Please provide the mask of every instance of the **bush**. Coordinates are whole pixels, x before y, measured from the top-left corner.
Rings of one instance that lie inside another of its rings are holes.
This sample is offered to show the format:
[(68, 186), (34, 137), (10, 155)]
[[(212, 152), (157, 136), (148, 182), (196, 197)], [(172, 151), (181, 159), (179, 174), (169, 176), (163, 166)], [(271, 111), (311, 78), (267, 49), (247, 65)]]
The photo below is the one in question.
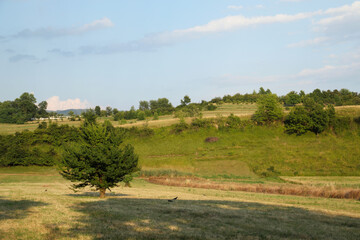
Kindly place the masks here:
[(137, 114), (137, 119), (140, 120), (145, 120), (146, 118), (145, 112), (140, 110), (139, 110)]
[(213, 104), (209, 104), (207, 107), (207, 108), (208, 111), (212, 111), (217, 109), (217, 106)]
[(312, 123), (311, 124), (311, 119), (306, 110), (303, 106), (295, 106), (291, 111), (284, 121), (285, 127), (285, 132), (289, 134), (292, 134), (301, 135), (305, 133), (309, 130)]
[(195, 129), (206, 128), (213, 126), (212, 125), (212, 121), (208, 119), (196, 118), (192, 120), (191, 127)]
[(180, 134), (182, 132), (188, 129), (189, 129), (189, 125), (186, 123), (184, 119), (181, 119), (179, 123), (178, 124), (174, 124), (172, 127), (172, 132), (176, 134)]
[(252, 116), (252, 120), (258, 124), (269, 124), (282, 119), (283, 117), (283, 109), (280, 103), (279, 102), (278, 97), (274, 94), (264, 94), (266, 95), (262, 95), (258, 98), (257, 105), (258, 103), (258, 108), (254, 115)]

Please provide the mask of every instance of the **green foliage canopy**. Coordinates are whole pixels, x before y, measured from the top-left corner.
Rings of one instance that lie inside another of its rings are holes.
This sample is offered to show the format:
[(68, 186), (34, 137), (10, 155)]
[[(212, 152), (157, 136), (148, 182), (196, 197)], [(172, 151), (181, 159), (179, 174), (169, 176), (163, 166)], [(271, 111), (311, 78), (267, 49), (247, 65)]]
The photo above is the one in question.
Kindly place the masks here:
[(109, 127), (107, 122), (107, 125), (91, 124), (84, 126), (80, 129), (80, 143), (67, 147), (61, 161), (61, 175), (65, 178), (73, 182), (78, 182), (72, 185), (75, 188), (81, 188), (86, 186), (95, 187), (95, 189), (100, 191), (100, 196), (101, 198), (105, 197), (105, 190), (117, 186), (117, 184), (125, 179), (125, 176), (137, 170), (138, 161), (138, 157), (134, 152), (134, 148), (130, 145), (122, 146), (122, 135), (117, 132), (114, 128)]
[(49, 115), (46, 111), (47, 105), (47, 101), (40, 102), (39, 107), (34, 103), (36, 103), (36, 99), (33, 94), (25, 92), (18, 98), (13, 101), (7, 101), (0, 103), (0, 123), (13, 123), (22, 124), (36, 117), (46, 117)]
[(295, 134), (299, 135), (303, 134), (309, 130), (317, 135), (325, 130), (330, 125), (328, 124), (334, 123), (335, 119), (335, 110), (333, 106), (329, 106), (326, 110), (321, 104), (317, 103), (311, 98), (305, 98), (303, 106), (295, 106), (291, 111), (284, 121), (285, 127), (285, 131), (290, 134)]
[(254, 115), (252, 116), (252, 120), (259, 124), (269, 124), (282, 119), (283, 115), (283, 109), (280, 103), (279, 103), (277, 95), (273, 94), (264, 94), (259, 97), (257, 102), (258, 106), (258, 108)]

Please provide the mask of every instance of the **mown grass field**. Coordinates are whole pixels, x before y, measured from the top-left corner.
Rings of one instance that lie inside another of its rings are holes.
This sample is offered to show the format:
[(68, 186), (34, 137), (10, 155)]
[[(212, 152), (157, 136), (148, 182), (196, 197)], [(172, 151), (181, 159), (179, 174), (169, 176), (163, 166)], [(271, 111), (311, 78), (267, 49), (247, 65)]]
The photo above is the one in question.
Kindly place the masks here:
[[(360, 234), (360, 201), (351, 200), (288, 196), (272, 194), (264, 194), (179, 187), (161, 186), (148, 183), (142, 179), (135, 179), (131, 188), (120, 187), (114, 188), (105, 200), (100, 200), (97, 193), (87, 190), (75, 193), (68, 188), (70, 183), (62, 179), (53, 168), (31, 168), (6, 168), (0, 169), (0, 239), (7, 239), (193, 239), (357, 239)], [(170, 203), (166, 200), (176, 196), (180, 197), (176, 202)]]

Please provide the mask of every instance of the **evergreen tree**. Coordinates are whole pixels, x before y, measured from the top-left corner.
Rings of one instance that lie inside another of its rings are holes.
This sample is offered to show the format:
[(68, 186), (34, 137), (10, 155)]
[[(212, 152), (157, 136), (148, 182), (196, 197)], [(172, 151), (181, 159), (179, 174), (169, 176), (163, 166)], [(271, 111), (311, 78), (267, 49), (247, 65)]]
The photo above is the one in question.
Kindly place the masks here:
[(101, 116), (101, 110), (100, 106), (96, 106), (95, 108), (95, 112), (97, 116)]
[(128, 174), (137, 171), (138, 157), (134, 152), (134, 148), (130, 145), (122, 146), (122, 135), (107, 123), (103, 125), (96, 124), (90, 124), (82, 127), (80, 131), (81, 135), (79, 145), (67, 147), (60, 164), (61, 171), (60, 174), (65, 178), (76, 183), (72, 185), (74, 189), (88, 186), (93, 187), (100, 192), (100, 197), (104, 199), (106, 190), (116, 186), (119, 182), (123, 181)]

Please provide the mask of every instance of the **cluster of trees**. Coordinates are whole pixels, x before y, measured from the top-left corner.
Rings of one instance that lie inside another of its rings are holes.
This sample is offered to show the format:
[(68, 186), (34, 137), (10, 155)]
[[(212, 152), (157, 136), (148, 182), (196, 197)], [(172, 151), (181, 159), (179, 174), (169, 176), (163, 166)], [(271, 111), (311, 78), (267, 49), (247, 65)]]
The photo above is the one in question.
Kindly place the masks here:
[(45, 166), (52, 166), (59, 159), (61, 146), (68, 142), (75, 142), (79, 140), (79, 129), (75, 127), (71, 127), (68, 125), (64, 125), (50, 124), (48, 127), (46, 122), (44, 122), (39, 124), (39, 128), (32, 132), (28, 131), (18, 132), (13, 135), (0, 135), (0, 167), (11, 166), (15, 166), (19, 165), (24, 166), (34, 165)]
[(29, 121), (34, 118), (46, 117), (50, 116), (46, 110), (47, 108), (47, 102), (43, 101), (36, 105), (36, 99), (33, 94), (25, 92), (18, 98), (13, 101), (8, 101), (0, 102), (0, 123), (14, 123), (21, 124)]
[(174, 107), (167, 98), (160, 98), (156, 100), (145, 101), (145, 100), (140, 101), (138, 109), (133, 106), (129, 110), (125, 111), (120, 111), (116, 108), (112, 109), (109, 105), (105, 110), (101, 110), (101, 106), (96, 106), (94, 110), (97, 116), (106, 117), (113, 116), (114, 121), (127, 120), (144, 120), (149, 117), (152, 117), (153, 120), (158, 120), (159, 116), (171, 114), (175, 113), (175, 117), (191, 117), (198, 116), (203, 109), (208, 110), (215, 110), (217, 107), (213, 104), (203, 101), (200, 103), (191, 103), (191, 98), (187, 95), (181, 100), (181, 104), (176, 107)]
[(223, 97), (217, 97), (210, 100), (210, 103), (220, 104), (225, 103), (256, 103), (259, 97), (263, 95), (269, 94), (273, 93), (270, 90), (270, 89), (265, 90), (262, 86), (257, 93), (254, 89), (253, 93), (248, 94), (250, 93), (242, 94), (238, 93), (232, 96), (230, 95), (226, 95)]
[(351, 122), (360, 123), (359, 118), (352, 119), (348, 117), (342, 117), (336, 116), (334, 105), (325, 105), (320, 102), (322, 101), (316, 102), (311, 96), (305, 96), (302, 100), (302, 104), (294, 106), (286, 117), (284, 117), (284, 113), (281, 104), (276, 95), (272, 94), (267, 94), (260, 97), (257, 102), (258, 108), (254, 115), (251, 117), (255, 124), (268, 125), (278, 122), (282, 122), (284, 125), (286, 133), (291, 134), (301, 135), (309, 131), (314, 133), (317, 135), (328, 129), (330, 129), (336, 132), (350, 127)]
[[(312, 92), (307, 94), (303, 91), (298, 92), (292, 91), (287, 94), (283, 96), (278, 97), (279, 102), (286, 106), (293, 106), (300, 103), (303, 103), (304, 99), (308, 98), (312, 98), (316, 102), (322, 104), (332, 104), (336, 106), (349, 105), (360, 105), (360, 94), (356, 92), (352, 92), (346, 89), (321, 91), (320, 89), (316, 89)], [(242, 94), (238, 93), (232, 96), (230, 95), (226, 95), (223, 97), (216, 97), (209, 102), (218, 104), (225, 103), (253, 103), (257, 102), (260, 97), (267, 94), (271, 94), (271, 91), (269, 89), (265, 90), (265, 89), (261, 87), (258, 92), (254, 91), (250, 94)]]

